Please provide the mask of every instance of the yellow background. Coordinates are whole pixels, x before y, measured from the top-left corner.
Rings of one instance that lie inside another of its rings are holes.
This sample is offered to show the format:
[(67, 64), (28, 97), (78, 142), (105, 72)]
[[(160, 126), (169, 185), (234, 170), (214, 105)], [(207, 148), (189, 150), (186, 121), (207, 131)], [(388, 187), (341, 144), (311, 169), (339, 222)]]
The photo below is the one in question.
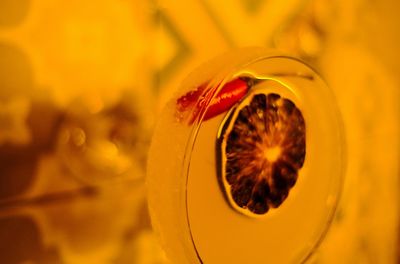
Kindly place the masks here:
[(400, 43), (398, 5), (396, 1), (338, 0), (333, 1), (323, 0), (238, 0), (224, 1), (202, 0), (181, 1), (165, 0), (83, 0), (1, 0), (0, 8), (0, 263), (162, 263), (166, 261), (152, 232), (147, 212), (144, 183), (146, 153), (156, 115), (185, 76), (200, 64), (221, 53), (236, 47), (261, 46), (277, 49), (304, 59), (319, 71), (334, 91), (344, 120), (348, 152), (346, 180), (340, 208), (326, 240), (314, 259), (315, 263), (396, 263), (398, 251), (399, 167), (399, 100), (400, 53), (396, 50)]

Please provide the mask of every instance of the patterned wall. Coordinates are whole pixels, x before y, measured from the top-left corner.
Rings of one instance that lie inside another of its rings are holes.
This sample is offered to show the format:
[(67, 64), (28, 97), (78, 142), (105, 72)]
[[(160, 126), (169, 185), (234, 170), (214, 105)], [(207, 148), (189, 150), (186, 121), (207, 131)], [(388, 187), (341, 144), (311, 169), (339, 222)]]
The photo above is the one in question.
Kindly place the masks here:
[(396, 263), (398, 229), (399, 123), (398, 55), (396, 49), (397, 14), (392, 2), (305, 0), (239, 0), (223, 1), (201, 0), (184, 1), (172, 0), (100, 0), (96, 1), (60, 0), (1, 0), (0, 8), (0, 263), (164, 263), (165, 259), (152, 232), (147, 211), (144, 184), (146, 152), (156, 114), (188, 73), (201, 63), (229, 49), (245, 46), (263, 46), (282, 50), (302, 58), (318, 69), (334, 90), (344, 118), (348, 150), (347, 176), (341, 206), (327, 239), (312, 261), (318, 263)]

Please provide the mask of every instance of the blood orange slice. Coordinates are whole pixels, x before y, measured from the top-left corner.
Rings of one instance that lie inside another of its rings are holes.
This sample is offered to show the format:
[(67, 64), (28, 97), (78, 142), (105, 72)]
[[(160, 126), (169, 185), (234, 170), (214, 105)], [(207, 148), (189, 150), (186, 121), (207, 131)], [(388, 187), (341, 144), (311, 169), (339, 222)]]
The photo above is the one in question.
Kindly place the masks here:
[(302, 167), (306, 156), (306, 128), (305, 121), (301, 112), (291, 100), (274, 93), (265, 93), (261, 91), (251, 92), (236, 108), (229, 113), (222, 126), (217, 145), (217, 149), (220, 163), (219, 174), (221, 186), (232, 207), (247, 215), (258, 216), (266, 214), (270, 208), (278, 208), (287, 198), (291, 189), (295, 186), (299, 171)]

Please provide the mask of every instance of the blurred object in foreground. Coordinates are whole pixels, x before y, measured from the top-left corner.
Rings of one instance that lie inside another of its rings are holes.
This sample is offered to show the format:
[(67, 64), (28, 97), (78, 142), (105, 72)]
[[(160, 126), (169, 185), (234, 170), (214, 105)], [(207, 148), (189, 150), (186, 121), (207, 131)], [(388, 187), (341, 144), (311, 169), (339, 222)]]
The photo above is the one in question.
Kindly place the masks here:
[[(78, 104), (73, 104), (67, 112), (63, 120), (58, 138), (57, 153), (61, 159), (65, 167), (69, 169), (74, 176), (87, 184), (95, 184), (103, 182), (106, 180), (136, 180), (142, 178), (144, 173), (144, 166), (146, 159), (146, 148), (148, 144), (150, 131), (144, 127), (143, 120), (148, 113), (138, 111), (137, 105), (138, 97), (125, 95), (122, 100), (115, 105), (104, 109), (99, 108), (91, 109), (86, 105)], [(150, 112), (151, 108), (146, 110)]]
[[(0, 215), (0, 246), (2, 250), (1, 259), (2, 263), (46, 263), (50, 264), (59, 263), (152, 263), (163, 258), (153, 239), (148, 219), (143, 184), (134, 183), (117, 184), (100, 190), (87, 187), (68, 192), (60, 192), (56, 194), (43, 196), (27, 201), (19, 201), (9, 205), (2, 204)], [(145, 251), (152, 258), (150, 262), (140, 262)]]
[(26, 0), (22, 1), (4, 0), (0, 4), (0, 262), (9, 264), (20, 263), (160, 263), (164, 258), (154, 239), (147, 213), (144, 180), (146, 154), (153, 122), (153, 106), (152, 73), (149, 53), (151, 49), (150, 40), (151, 10), (150, 3), (139, 1), (53, 1)]

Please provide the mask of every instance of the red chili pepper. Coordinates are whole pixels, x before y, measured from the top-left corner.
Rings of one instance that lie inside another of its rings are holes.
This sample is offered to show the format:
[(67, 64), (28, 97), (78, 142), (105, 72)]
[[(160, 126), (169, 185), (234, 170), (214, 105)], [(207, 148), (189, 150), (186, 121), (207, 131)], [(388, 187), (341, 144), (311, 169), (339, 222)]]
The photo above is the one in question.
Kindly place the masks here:
[(225, 84), (214, 98), (210, 100), (210, 96), (212, 96), (212, 89), (204, 90), (207, 85), (202, 85), (195, 90), (191, 91), (177, 99), (177, 110), (180, 121), (181, 120), (188, 116), (183, 113), (191, 113), (188, 119), (191, 125), (205, 110), (205, 103), (210, 102), (204, 116), (203, 120), (207, 120), (220, 114), (228, 110), (248, 92), (249, 86), (245, 80), (238, 78)]

